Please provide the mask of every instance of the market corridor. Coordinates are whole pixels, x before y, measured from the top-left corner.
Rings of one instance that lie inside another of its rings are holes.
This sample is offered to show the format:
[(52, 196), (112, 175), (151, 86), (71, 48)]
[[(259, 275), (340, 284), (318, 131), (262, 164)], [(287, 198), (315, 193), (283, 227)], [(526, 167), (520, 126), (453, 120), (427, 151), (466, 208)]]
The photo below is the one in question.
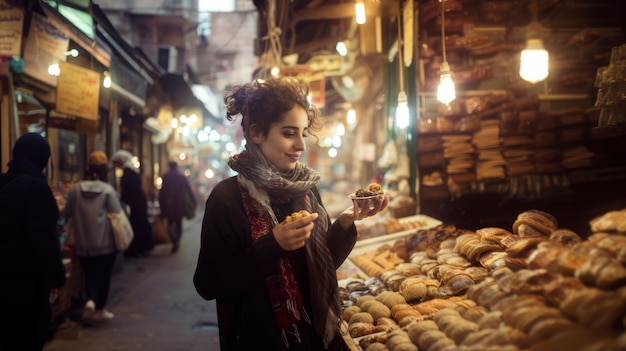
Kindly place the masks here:
[(214, 301), (204, 301), (195, 291), (192, 280), (198, 253), (202, 214), (200, 210), (195, 219), (183, 221), (184, 232), (179, 251), (175, 254), (170, 254), (171, 245), (161, 245), (156, 247), (149, 257), (134, 259), (123, 258), (117, 273), (113, 274), (111, 292), (107, 309), (115, 314), (115, 320), (92, 326), (81, 326), (78, 337), (72, 338), (75, 334), (57, 332), (57, 337), (45, 346), (44, 351), (113, 351), (140, 350), (163, 351), (219, 351), (218, 339), (217, 318)]

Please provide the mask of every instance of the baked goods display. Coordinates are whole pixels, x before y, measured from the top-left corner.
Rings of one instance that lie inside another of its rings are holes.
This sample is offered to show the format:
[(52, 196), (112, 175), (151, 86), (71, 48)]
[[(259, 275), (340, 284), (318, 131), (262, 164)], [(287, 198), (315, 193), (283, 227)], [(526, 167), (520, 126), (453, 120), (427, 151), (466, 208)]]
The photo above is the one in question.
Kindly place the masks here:
[(351, 256), (351, 260), (370, 276), (366, 279), (355, 279), (341, 290), (345, 313), (342, 317), (355, 340), (364, 351), (375, 350), (513, 350), (583, 350), (626, 350), (626, 238), (621, 211), (613, 211), (590, 221), (590, 233), (576, 233), (566, 228), (560, 228), (557, 219), (549, 213), (537, 210), (530, 210), (519, 214), (510, 229), (487, 227), (472, 231), (445, 224), (429, 229), (420, 229), (391, 243), (383, 243), (375, 250)]

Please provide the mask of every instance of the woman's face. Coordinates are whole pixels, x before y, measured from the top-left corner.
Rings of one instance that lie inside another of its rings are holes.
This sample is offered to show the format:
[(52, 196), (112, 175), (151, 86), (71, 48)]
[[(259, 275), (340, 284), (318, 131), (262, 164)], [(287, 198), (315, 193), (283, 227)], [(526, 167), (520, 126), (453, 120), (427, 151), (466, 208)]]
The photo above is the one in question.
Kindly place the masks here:
[(253, 133), (251, 140), (259, 146), (264, 156), (280, 171), (286, 171), (294, 169), (302, 153), (306, 148), (304, 138), (308, 137), (308, 116), (305, 110), (301, 106), (296, 106), (285, 113), (280, 121), (273, 123), (270, 127), (267, 135), (263, 135), (259, 133)]

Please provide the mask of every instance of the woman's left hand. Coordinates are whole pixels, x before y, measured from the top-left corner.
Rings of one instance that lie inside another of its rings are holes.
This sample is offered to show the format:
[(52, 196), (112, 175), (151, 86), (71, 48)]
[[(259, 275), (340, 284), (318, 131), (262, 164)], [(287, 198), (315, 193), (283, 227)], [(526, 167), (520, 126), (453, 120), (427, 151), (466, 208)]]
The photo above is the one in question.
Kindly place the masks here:
[(346, 229), (352, 225), (354, 221), (373, 216), (382, 211), (386, 208), (389, 202), (389, 196), (385, 194), (383, 197), (364, 201), (359, 201), (353, 200), (353, 206), (346, 209), (339, 215), (338, 219), (342, 227)]

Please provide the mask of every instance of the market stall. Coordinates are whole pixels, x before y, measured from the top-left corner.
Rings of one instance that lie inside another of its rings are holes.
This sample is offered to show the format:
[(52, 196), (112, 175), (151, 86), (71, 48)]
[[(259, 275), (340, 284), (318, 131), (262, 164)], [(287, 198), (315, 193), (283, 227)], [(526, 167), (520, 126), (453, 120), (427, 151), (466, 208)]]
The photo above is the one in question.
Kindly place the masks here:
[(532, 209), (520, 213), (509, 228), (487, 227), (476, 230), (466, 230), (436, 221), (417, 229), (361, 241), (342, 268), (354, 274), (339, 281), (344, 304), (342, 317), (348, 338), (354, 343), (354, 350), (514, 350), (623, 350), (626, 346), (626, 219), (626, 209), (613, 211), (589, 220), (589, 233), (577, 233), (559, 226), (558, 219), (546, 212)]

